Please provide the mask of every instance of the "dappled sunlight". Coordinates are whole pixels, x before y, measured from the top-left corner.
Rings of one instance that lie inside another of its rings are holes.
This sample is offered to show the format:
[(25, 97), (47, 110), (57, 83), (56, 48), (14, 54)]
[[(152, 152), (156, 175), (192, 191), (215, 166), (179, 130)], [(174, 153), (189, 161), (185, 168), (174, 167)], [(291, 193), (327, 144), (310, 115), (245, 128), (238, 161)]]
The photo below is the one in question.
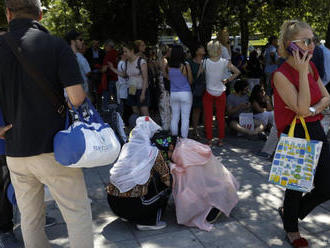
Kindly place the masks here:
[[(118, 218), (111, 210), (107, 201), (105, 187), (109, 182), (109, 172), (111, 165), (92, 169), (84, 170), (89, 197), (92, 201), (92, 207), (95, 238), (95, 247), (126, 248), (170, 248), (174, 247), (183, 248), (210, 248), (229, 247), (235, 238), (234, 244), (240, 247), (249, 247), (253, 248), (262, 247), (283, 248), (290, 247), (286, 240), (281, 220), (277, 212), (277, 208), (282, 205), (284, 191), (281, 187), (268, 183), (268, 177), (271, 166), (271, 162), (255, 156), (255, 152), (261, 149), (263, 142), (259, 141), (251, 141), (241, 138), (226, 137), (224, 147), (212, 149), (215, 156), (233, 175), (238, 181), (240, 185), (238, 192), (239, 202), (233, 209), (228, 217), (223, 214), (215, 224), (213, 229), (209, 232), (202, 231), (198, 229), (179, 225), (176, 220), (174, 203), (171, 197), (164, 219), (168, 225), (165, 229), (145, 232), (137, 230), (134, 224), (125, 222)], [(302, 230), (306, 233), (306, 238), (311, 233), (319, 233), (320, 239), (316, 239), (314, 235), (310, 235), (314, 247), (325, 247), (327, 236), (321, 233), (329, 229), (330, 217), (330, 203), (326, 203), (314, 211), (304, 220), (300, 222)], [(52, 236), (54, 247), (69, 247), (66, 228), (64, 232), (59, 232), (57, 236)], [(60, 214), (56, 207), (54, 214)]]
[(323, 213), (321, 214), (322, 213), (314, 215), (311, 217), (310, 218), (315, 220), (316, 222), (328, 224), (330, 223), (330, 216), (327, 214)]

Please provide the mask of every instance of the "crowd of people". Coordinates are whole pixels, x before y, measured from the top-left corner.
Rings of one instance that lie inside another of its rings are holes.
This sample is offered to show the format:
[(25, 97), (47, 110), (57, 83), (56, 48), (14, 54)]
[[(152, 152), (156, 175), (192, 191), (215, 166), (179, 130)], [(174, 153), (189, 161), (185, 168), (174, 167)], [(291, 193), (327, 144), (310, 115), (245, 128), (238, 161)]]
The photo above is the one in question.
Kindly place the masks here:
[[(281, 28), (280, 38), (270, 37), (268, 44), (263, 51), (253, 50), (246, 59), (237, 48), (231, 49), (227, 30), (220, 31), (216, 40), (209, 41), (205, 47), (197, 43), (189, 55), (181, 44), (149, 46), (141, 40), (120, 44), (108, 39), (102, 46), (98, 40), (91, 41), (91, 47), (87, 49), (82, 32), (72, 30), (65, 35), (64, 40), (51, 35), (39, 22), (42, 18), (40, 1), (7, 0), (5, 8), (10, 31), (3, 30), (0, 37), (0, 59), (0, 76), (0, 137), (6, 139), (0, 145), (0, 197), (0, 246), (17, 247), (17, 241), (13, 235), (12, 208), (5, 193), (11, 180), (13, 185), (21, 217), (21, 225), (24, 242), (27, 248), (50, 247), (44, 229), (46, 222), (44, 203), (44, 184), (48, 187), (59, 207), (67, 225), (71, 247), (88, 248), (93, 247), (92, 215), (86, 187), (81, 169), (65, 167), (56, 162), (53, 152), (53, 136), (66, 125), (60, 108), (54, 108), (44, 93), (35, 82), (31, 67), (42, 72), (64, 103), (66, 98), (72, 106), (79, 108), (88, 96), (102, 114), (111, 105), (115, 105), (123, 120), (127, 132), (132, 131), (129, 140), (123, 146), (119, 158), (110, 171), (110, 182), (106, 188), (109, 205), (114, 213), (124, 221), (134, 222), (139, 230), (154, 230), (166, 227), (166, 223), (161, 220), (170, 194), (174, 197), (178, 223), (209, 231), (222, 212), (228, 216), (238, 201), (237, 191), (239, 184), (229, 171), (212, 154), (211, 146), (223, 147), (227, 127), (235, 135), (243, 135), (250, 139), (262, 139), (266, 141), (265, 146), (257, 155), (271, 157), (280, 134), (287, 133), (292, 120), (297, 115), (304, 117), (312, 139), (323, 141), (321, 155), (315, 176), (315, 188), (307, 194), (292, 190), (286, 189), (283, 206), (278, 209), (289, 241), (293, 247), (308, 247), (308, 241), (299, 235), (298, 218), (303, 219), (318, 205), (330, 199), (330, 187), (328, 178), (330, 174), (328, 142), (320, 121), (323, 117), (321, 113), (330, 103), (329, 89), (330, 85), (329, 44), (319, 45), (311, 28), (307, 23), (298, 21), (286, 21)], [(298, 121), (295, 136), (304, 137), (304, 129)], [(218, 138), (213, 139), (214, 109), (217, 122)], [(296, 44), (302, 52), (287, 50), (291, 42)], [(204, 125), (205, 135), (201, 131), (200, 124)]]
[[(270, 49), (271, 45), (264, 52), (265, 60), (262, 59), (263, 53), (256, 50), (252, 51), (248, 60), (241, 55), (237, 58), (237, 52), (232, 51), (228, 45), (229, 39), (228, 33), (223, 30), (217, 40), (210, 41), (205, 48), (201, 44), (194, 47), (190, 57), (183, 46), (178, 44), (153, 46), (147, 47), (143, 41), (138, 40), (124, 44), (115, 44), (111, 39), (104, 42), (104, 50), (100, 48), (100, 42), (96, 40), (91, 41), (91, 47), (87, 49), (84, 45), (83, 34), (73, 30), (67, 34), (65, 38), (75, 54), (84, 80), (84, 89), (101, 112), (103, 104), (116, 103), (127, 127), (139, 116), (152, 116), (164, 130), (170, 130), (173, 135), (178, 135), (185, 138), (189, 136), (197, 140), (201, 139), (200, 123), (205, 127), (206, 143), (210, 146), (214, 145), (213, 132), (213, 110), (215, 106), (217, 119), (218, 139), (215, 145), (222, 146), (225, 135), (225, 127), (227, 126), (234, 132), (249, 136), (258, 136), (264, 140), (273, 123), (273, 105), (270, 94), (261, 93), (269, 88), (267, 76), (269, 64), (275, 69), (279, 64), (277, 52)], [(240, 113), (253, 113), (256, 128), (252, 129), (242, 125), (239, 119)], [(271, 37), (270, 41), (274, 44), (275, 37)], [(193, 130), (189, 135), (190, 126)], [(258, 86), (254, 90), (252, 86)]]

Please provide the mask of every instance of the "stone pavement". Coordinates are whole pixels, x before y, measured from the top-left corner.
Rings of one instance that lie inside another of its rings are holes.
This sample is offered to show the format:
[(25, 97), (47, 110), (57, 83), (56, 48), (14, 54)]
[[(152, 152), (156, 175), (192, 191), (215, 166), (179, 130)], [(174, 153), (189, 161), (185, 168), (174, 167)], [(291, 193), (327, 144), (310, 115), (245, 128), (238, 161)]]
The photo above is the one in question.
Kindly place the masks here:
[[(90, 198), (93, 200), (92, 205), (96, 248), (108, 247), (115, 248), (226, 248), (249, 247), (253, 248), (282, 247), (291, 247), (286, 241), (280, 218), (277, 213), (277, 208), (282, 204), (283, 190), (267, 182), (271, 163), (254, 155), (264, 144), (260, 141), (253, 141), (239, 137), (229, 136), (224, 141), (225, 145), (221, 148), (214, 148), (213, 152), (233, 174), (240, 183), (239, 196), (240, 200), (229, 217), (222, 216), (217, 222), (214, 229), (210, 232), (202, 231), (196, 228), (190, 228), (176, 224), (173, 200), (171, 200), (165, 218), (169, 226), (163, 230), (153, 231), (138, 231), (134, 225), (123, 222), (114, 215), (107, 204), (104, 188), (108, 182), (110, 166), (84, 170)], [(313, 211), (304, 221), (300, 222), (301, 233), (311, 242), (311, 247), (330, 247), (330, 200)], [(53, 248), (69, 247), (66, 227), (58, 209), (55, 204), (50, 204), (47, 211), (49, 215), (56, 218), (58, 223), (54, 226), (47, 229), (47, 233)], [(20, 238), (20, 228), (17, 224), (15, 231)]]

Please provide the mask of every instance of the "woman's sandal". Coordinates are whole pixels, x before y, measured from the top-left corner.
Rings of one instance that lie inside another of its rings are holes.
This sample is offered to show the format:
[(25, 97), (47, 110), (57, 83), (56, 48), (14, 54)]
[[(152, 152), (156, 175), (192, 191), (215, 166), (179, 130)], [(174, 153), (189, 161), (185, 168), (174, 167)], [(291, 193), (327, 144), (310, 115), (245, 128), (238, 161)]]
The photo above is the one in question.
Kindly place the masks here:
[[(309, 245), (308, 241), (304, 238), (301, 237), (296, 239), (292, 241), (289, 239), (288, 235), (286, 235), (286, 239), (290, 244), (291, 246), (295, 248), (299, 248), (308, 247)], [(283, 212), (284, 208), (283, 207), (279, 207), (278, 210), (278, 212), (281, 218), (283, 225), (284, 228), (284, 216)]]
[(292, 241), (291, 242), (288, 236), (286, 236), (287, 241), (289, 242), (292, 247), (297, 248), (304, 248), (309, 247), (309, 243), (308, 242), (305, 238), (301, 237), (296, 239)]

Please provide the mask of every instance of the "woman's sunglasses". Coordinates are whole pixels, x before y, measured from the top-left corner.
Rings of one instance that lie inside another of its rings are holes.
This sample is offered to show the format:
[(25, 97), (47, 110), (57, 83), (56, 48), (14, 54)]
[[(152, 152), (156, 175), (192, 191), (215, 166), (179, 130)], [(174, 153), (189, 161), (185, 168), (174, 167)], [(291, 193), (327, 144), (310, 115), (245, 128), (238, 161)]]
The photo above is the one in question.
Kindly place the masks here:
[(296, 40), (290, 41), (293, 42), (302, 42), (306, 45), (304, 46), (308, 46), (312, 44), (313, 43), (315, 43), (315, 39), (314, 37), (312, 38), (308, 38)]

